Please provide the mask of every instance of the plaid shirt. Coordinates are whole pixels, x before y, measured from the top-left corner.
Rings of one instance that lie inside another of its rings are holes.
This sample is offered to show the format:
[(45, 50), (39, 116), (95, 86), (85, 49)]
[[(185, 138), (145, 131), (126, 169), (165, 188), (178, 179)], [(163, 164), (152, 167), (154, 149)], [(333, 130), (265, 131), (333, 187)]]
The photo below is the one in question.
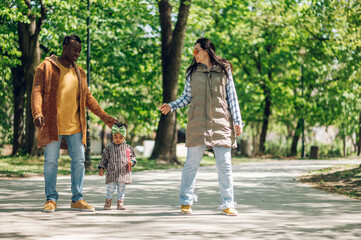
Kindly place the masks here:
[[(235, 125), (239, 125), (243, 126), (245, 125), (242, 120), (238, 100), (231, 70), (229, 70), (228, 75), (228, 80), (226, 86), (226, 90), (227, 100), (228, 104), (230, 107), (231, 114)], [(192, 99), (191, 94), (191, 79), (190, 75), (188, 75), (185, 83), (184, 90), (181, 96), (177, 99), (169, 104), (169, 107), (170, 105), (172, 111), (174, 111), (179, 108), (185, 107), (186, 106), (190, 103)]]

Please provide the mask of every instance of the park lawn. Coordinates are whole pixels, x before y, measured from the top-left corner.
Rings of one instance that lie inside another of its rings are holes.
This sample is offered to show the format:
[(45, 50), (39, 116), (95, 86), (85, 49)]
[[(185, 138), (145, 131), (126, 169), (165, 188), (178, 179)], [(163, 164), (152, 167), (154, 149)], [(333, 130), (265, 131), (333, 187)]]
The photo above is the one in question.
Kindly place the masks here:
[[(43, 175), (43, 171), (44, 157), (40, 157), (16, 156), (12, 157), (12, 156), (6, 157), (0, 157), (0, 178), (7, 178), (30, 177)], [(59, 175), (66, 175), (70, 174), (70, 158), (68, 157), (60, 156), (58, 164), (58, 171)]]
[[(16, 156), (14, 157), (0, 157), (0, 178), (14, 178), (25, 177), (42, 176), (43, 172), (44, 156), (38, 157)], [(145, 158), (137, 158), (137, 165), (133, 168), (133, 172), (145, 170), (162, 169), (176, 168), (181, 166), (167, 164), (165, 163), (158, 163), (153, 160), (149, 160)], [(71, 170), (71, 158), (67, 155), (63, 155), (59, 158), (58, 165), (58, 174), (63, 176), (70, 175)], [(98, 169), (97, 167), (101, 157), (100, 155), (91, 156), (91, 160), (92, 165), (90, 169), (86, 169), (86, 175), (91, 175), (98, 174)], [(180, 161), (184, 161), (184, 159), (180, 159)]]
[[(357, 164), (348, 164), (344, 165), (338, 165), (328, 168), (318, 170), (310, 171), (309, 174), (299, 177), (298, 180), (311, 185), (317, 188), (327, 191), (345, 195), (357, 199), (361, 199), (361, 166)], [(43, 176), (43, 170), (44, 156), (38, 157), (17, 156), (13, 157), (9, 156), (10, 157), (0, 157), (0, 179), (13, 178), (22, 178), (39, 176)], [(162, 169), (181, 168), (183, 165), (175, 165), (139, 157), (137, 160), (137, 164), (133, 169), (134, 172), (140, 171)], [(70, 175), (71, 158), (67, 155), (62, 155), (59, 160), (58, 174), (63, 176)], [(268, 161), (281, 160), (279, 159), (249, 158), (243, 158), (233, 157), (232, 160), (233, 164), (238, 164), (246, 162)], [(93, 175), (98, 174), (97, 166), (101, 158), (100, 154), (91, 157), (92, 161), (92, 167), (86, 170), (86, 175)], [(215, 165), (215, 161), (213, 156), (204, 156), (201, 162), (201, 166), (206, 166)], [(185, 158), (179, 158), (180, 162), (184, 164)]]
[(302, 176), (298, 178), (301, 182), (309, 184), (319, 189), (339, 194), (345, 195), (349, 197), (361, 200), (361, 165), (357, 164), (345, 164), (343, 165), (338, 165), (331, 167), (323, 169), (311, 171), (306, 175)]
[[(44, 156), (39, 157), (17, 156), (10, 156), (4, 157), (0, 157), (0, 178), (21, 178), (39, 176), (43, 175)], [(148, 159), (149, 158), (144, 158), (138, 157), (136, 166), (133, 168), (133, 172), (148, 170), (162, 169), (181, 168), (183, 165), (175, 165)], [(70, 175), (71, 158), (67, 155), (63, 155), (59, 158), (58, 167), (58, 174), (63, 176)], [(91, 175), (98, 174), (98, 170), (97, 167), (101, 157), (100, 155), (95, 155), (91, 157), (92, 168), (86, 170), (86, 175)], [(201, 163), (201, 166), (215, 165), (214, 157), (204, 156)], [(234, 164), (245, 162), (253, 161), (246, 158), (232, 158)], [(179, 158), (180, 162), (184, 165), (185, 158)]]

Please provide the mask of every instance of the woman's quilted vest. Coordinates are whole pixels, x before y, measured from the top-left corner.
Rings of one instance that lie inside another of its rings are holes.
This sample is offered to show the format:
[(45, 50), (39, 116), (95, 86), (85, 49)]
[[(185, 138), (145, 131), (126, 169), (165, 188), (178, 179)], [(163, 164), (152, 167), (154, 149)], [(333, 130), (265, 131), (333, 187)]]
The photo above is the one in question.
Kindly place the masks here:
[(217, 146), (221, 146), (229, 148), (236, 148), (237, 146), (234, 129), (233, 122), (227, 101), (226, 90), (227, 77), (225, 72), (218, 65), (210, 70), (203, 64), (198, 64), (197, 70), (193, 72), (191, 76), (191, 93), (192, 99), (188, 115), (188, 121), (186, 135), (186, 147), (190, 147), (200, 145), (206, 145), (208, 149)]

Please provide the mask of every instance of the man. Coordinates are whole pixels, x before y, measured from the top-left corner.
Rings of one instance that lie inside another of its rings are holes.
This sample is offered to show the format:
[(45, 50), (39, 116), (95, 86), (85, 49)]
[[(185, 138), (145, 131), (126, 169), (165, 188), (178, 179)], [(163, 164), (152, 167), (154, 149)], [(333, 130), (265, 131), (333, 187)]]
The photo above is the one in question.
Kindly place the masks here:
[(71, 186), (72, 196), (71, 209), (81, 211), (95, 211), (95, 209), (84, 200), (82, 192), (84, 179), (85, 168), (84, 164), (85, 160), (86, 130), (86, 118), (85, 107), (101, 118), (106, 125), (110, 127), (115, 123), (115, 119), (107, 114), (99, 105), (88, 89), (85, 71), (75, 63), (79, 57), (81, 50), (81, 40), (77, 35), (73, 34), (65, 37), (63, 43), (63, 51), (60, 57), (54, 55), (46, 58), (37, 68), (34, 78), (31, 102), (34, 121), (35, 126), (39, 129), (38, 148), (45, 146), (44, 158), (45, 156), (44, 172), (46, 203), (43, 209), (44, 212), (54, 212), (57, 206), (58, 194), (56, 187), (59, 154), (60, 148), (64, 149), (68, 148), (71, 159)]

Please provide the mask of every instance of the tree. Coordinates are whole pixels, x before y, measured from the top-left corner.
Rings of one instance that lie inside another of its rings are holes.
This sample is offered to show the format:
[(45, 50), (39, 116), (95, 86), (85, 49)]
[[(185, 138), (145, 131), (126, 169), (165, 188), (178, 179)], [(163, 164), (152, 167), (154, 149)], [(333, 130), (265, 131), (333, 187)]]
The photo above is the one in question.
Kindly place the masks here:
[[(132, 145), (139, 142), (145, 138), (150, 138), (156, 130), (159, 113), (157, 107), (161, 101), (161, 80), (160, 76), (161, 68), (160, 56), (159, 23), (156, 14), (155, 6), (145, 1), (112, 0), (105, 3), (93, 3), (91, 10), (92, 21), (91, 28), (92, 50), (91, 92), (109, 114), (127, 123), (129, 127), (127, 137)], [(91, 115), (93, 123), (102, 124), (100, 120)]]
[[(222, 55), (231, 61), (234, 66), (234, 77), (243, 117), (246, 123), (246, 127), (255, 129), (259, 144), (254, 146), (254, 153), (264, 154), (266, 150), (265, 146), (268, 129), (273, 116), (273, 121), (290, 122), (287, 112), (291, 109), (288, 102), (293, 96), (292, 87), (295, 82), (294, 78), (295, 72), (289, 70), (295, 68), (293, 40), (295, 31), (293, 27), (295, 8), (292, 3), (280, 1), (271, 2), (265, 1), (252, 2), (236, 1), (219, 3), (215, 6), (209, 6), (212, 10), (215, 27), (211, 36), (222, 51)], [(207, 33), (214, 25), (209, 25)]]
[(360, 57), (358, 53), (361, 45), (357, 34), (361, 20), (358, 13), (360, 6), (359, 1), (349, 1), (333, 1), (320, 4), (320, 1), (314, 1), (309, 5), (305, 5), (300, 13), (299, 26), (303, 39), (302, 44), (307, 48), (309, 53), (305, 62), (306, 64), (305, 80), (307, 80), (305, 100), (306, 107), (305, 114), (310, 126), (320, 125), (323, 126), (335, 125), (339, 130), (339, 136), (342, 140), (343, 144), (343, 155), (346, 155), (346, 137), (350, 139), (356, 144), (353, 138), (359, 127), (359, 114), (361, 106), (359, 100), (360, 93), (359, 89), (360, 83), (359, 77), (357, 77), (358, 68), (357, 67), (360, 63)]
[(13, 128), (13, 123), (12, 119), (13, 115), (13, 88), (12, 81), (11, 68), (15, 67), (20, 63), (19, 59), (21, 55), (21, 51), (18, 51), (17, 47), (14, 43), (17, 39), (16, 31), (17, 27), (13, 22), (20, 21), (24, 21), (28, 20), (21, 14), (16, 14), (16, 11), (9, 7), (9, 2), (0, 2), (0, 50), (1, 54), (0, 63), (0, 90), (1, 88), (0, 97), (1, 110), (0, 116), (1, 136), (3, 140), (1, 145), (8, 144), (12, 142), (13, 135), (12, 126)]
[[(28, 0), (11, 0), (1, 4), (1, 21), (2, 25), (1, 32), (1, 37), (6, 39), (8, 43), (1, 46), (3, 56), (2, 60), (7, 59), (4, 71), (11, 70), (11, 77), (5, 79), (12, 79), (13, 99), (13, 154), (20, 153), (34, 154), (36, 150), (35, 131), (31, 111), (31, 96), (33, 77), (37, 67), (40, 63), (43, 53), (46, 57), (48, 52), (55, 48), (59, 48), (60, 44), (54, 40), (59, 38), (60, 32), (64, 32), (64, 28), (56, 33), (57, 27), (61, 26), (59, 18), (65, 19), (62, 26), (71, 21), (62, 16), (54, 16), (60, 10), (64, 8), (69, 9), (69, 5), (74, 4), (70, 1), (65, 2), (56, 0), (50, 2), (43, 0), (32, 1)], [(44, 41), (44, 32), (41, 31), (44, 24), (47, 28)], [(46, 22), (46, 17), (54, 18)], [(48, 43), (40, 45), (41, 40)], [(78, 29), (79, 25), (74, 27)], [(48, 30), (54, 28), (54, 31)], [(47, 11), (51, 12), (48, 15)]]
[[(203, 36), (211, 39), (217, 47), (217, 54), (231, 61), (234, 68), (233, 75), (247, 133), (253, 136), (255, 149), (263, 149), (266, 154), (272, 153), (267, 136), (270, 130), (282, 139), (286, 138), (287, 144), (277, 143), (288, 148), (284, 153), (291, 151), (292, 155), (297, 153), (300, 131), (300, 120), (304, 115), (306, 135), (315, 126), (337, 126), (341, 131), (339, 137), (344, 140), (351, 140), (361, 153), (360, 95), (360, 45), (359, 34), (361, 23), (359, 1), (355, 0), (297, 2), (293, 1), (245, 1), (241, 0), (227, 1), (218, 0), (206, 1), (200, 0), (186, 1), (122, 0), (92, 1), (90, 12), (86, 7), (86, 1), (36, 0), (32, 1), (12, 0), (0, 2), (0, 89), (0, 107), (6, 111), (0, 112), (0, 133), (3, 140), (0, 144), (11, 143), (13, 134), (19, 152), (25, 153), (25, 137), (32, 134), (26, 126), (33, 126), (30, 113), (25, 112), (27, 100), (26, 85), (16, 81), (25, 70), (34, 60), (21, 60), (30, 57), (28, 48), (37, 44), (30, 43), (35, 38), (24, 30), (31, 27), (30, 15), (37, 21), (42, 18), (42, 8), (48, 9), (43, 20), (38, 37), (41, 51), (41, 59), (52, 54), (60, 55), (62, 38), (67, 34), (76, 33), (82, 40), (86, 40), (86, 17), (91, 16), (90, 30), (92, 45), (90, 91), (108, 113), (128, 123), (130, 144), (138, 144), (144, 139), (153, 138), (158, 125), (155, 148), (152, 157), (177, 162), (175, 152), (177, 127), (185, 127), (187, 107), (175, 113), (160, 117), (157, 108), (162, 102), (170, 102), (183, 91), (184, 80), (178, 83), (178, 77), (184, 79), (187, 67), (193, 58), (191, 50), (196, 39)], [(301, 97), (301, 60), (298, 53), (301, 47), (307, 48), (307, 55), (304, 61), (304, 98)], [(77, 63), (84, 68), (87, 47), (83, 43), (83, 51)], [(91, 123), (103, 123), (91, 114)], [(178, 8), (170, 8), (175, 3), (180, 4)], [(10, 129), (14, 120), (14, 132)], [(96, 133), (93, 128), (91, 132), (92, 137)], [(180, 64), (180, 55), (185, 64)], [(13, 100), (18, 101), (14, 107)]]
[[(180, 70), (183, 42), (185, 35), (188, 15), (191, 4), (191, 0), (181, 0), (179, 8), (178, 17), (174, 30), (172, 30), (172, 8), (168, 0), (158, 0), (159, 12), (159, 17), (161, 29), (162, 51), (163, 96), (163, 102), (167, 103), (175, 100), (177, 93), (178, 78)], [(155, 146), (151, 158), (156, 159), (162, 159), (179, 164), (176, 154), (177, 132), (176, 117), (176, 113), (175, 112), (165, 115), (161, 115), (157, 131)]]
[[(12, 22), (17, 24), (18, 45), (18, 49), (21, 53), (20, 59), (20, 64), (11, 67), (12, 76), (14, 113), (13, 136), (13, 150), (12, 154), (16, 154), (20, 149), (24, 149), (26, 153), (32, 154), (33, 152), (35, 129), (31, 115), (31, 102), (30, 102), (32, 87), (33, 76), (37, 67), (40, 62), (39, 34), (46, 14), (46, 10), (42, 1), (35, 1), (26, 0), (22, 1), (8, 1), (6, 7), (24, 16), (25, 17), (14, 21), (10, 18), (6, 18), (6, 23), (8, 24)], [(10, 11), (6, 15), (11, 16)], [(26, 114), (23, 113), (25, 109)], [(25, 115), (27, 118), (23, 119)]]

